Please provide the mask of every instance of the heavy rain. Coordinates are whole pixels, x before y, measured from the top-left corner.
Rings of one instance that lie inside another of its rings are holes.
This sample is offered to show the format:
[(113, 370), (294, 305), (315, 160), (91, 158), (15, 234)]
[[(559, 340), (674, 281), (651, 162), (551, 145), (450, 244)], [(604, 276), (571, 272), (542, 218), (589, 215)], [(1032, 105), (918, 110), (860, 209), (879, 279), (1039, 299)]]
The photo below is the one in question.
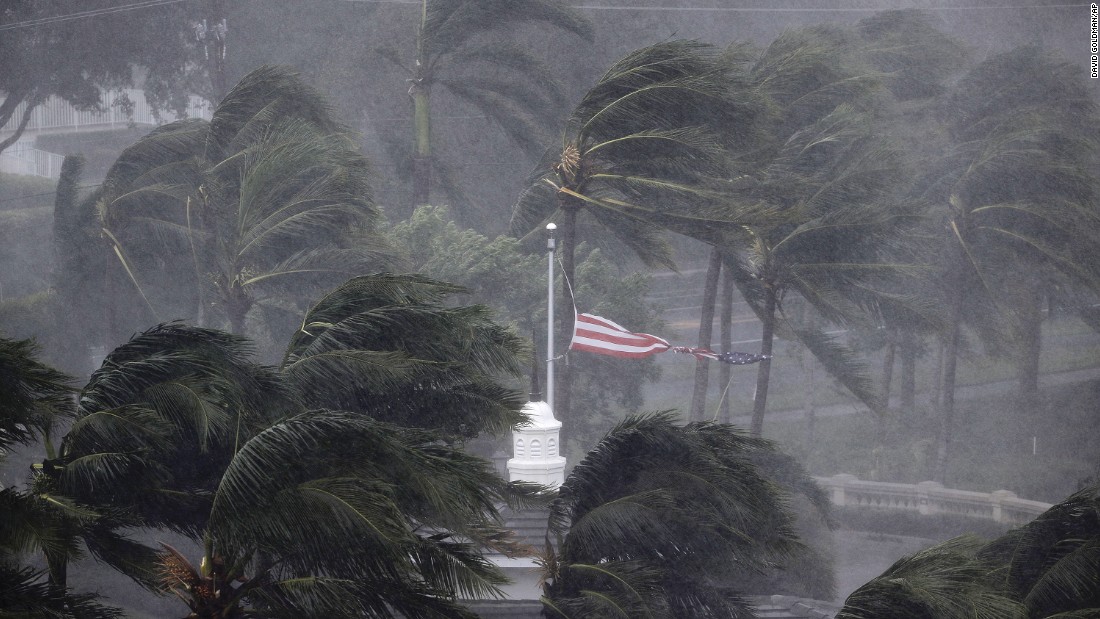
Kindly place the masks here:
[(0, 617), (103, 618), (779, 617), (992, 619), (1100, 617), (1100, 7), (1052, 0), (0, 0)]

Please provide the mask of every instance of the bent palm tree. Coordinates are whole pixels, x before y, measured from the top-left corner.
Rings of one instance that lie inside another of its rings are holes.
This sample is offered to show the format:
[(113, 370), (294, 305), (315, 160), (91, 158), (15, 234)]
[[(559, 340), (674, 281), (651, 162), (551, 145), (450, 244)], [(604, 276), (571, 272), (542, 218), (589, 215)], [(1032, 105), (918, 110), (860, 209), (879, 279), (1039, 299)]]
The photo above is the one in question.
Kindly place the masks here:
[(937, 453), (935, 480), (946, 478), (953, 424), (956, 362), (963, 322), (976, 323), (983, 313), (997, 315), (999, 326), (986, 332), (1015, 332), (1023, 342), (1028, 362), (1021, 371), (1021, 399), (1025, 407), (1033, 407), (1038, 382), (1039, 322), (1043, 292), (1055, 283), (1093, 291), (1100, 287), (1100, 264), (1089, 247), (1100, 232), (1100, 217), (1093, 203), (1098, 188), (1090, 167), (1100, 135), (1080, 127), (1081, 114), (1095, 114), (1095, 104), (1069, 77), (1071, 66), (1037, 49), (1025, 47), (991, 57), (967, 74), (944, 104), (949, 117), (945, 126), (951, 141), (932, 172), (922, 197), (938, 206), (944, 225), (940, 227), (943, 293), (951, 318), (945, 334), (943, 403)]
[(1082, 619), (1100, 616), (1100, 489), (1094, 485), (1080, 491), (1046, 511), (1030, 523), (1012, 530), (990, 543), (983, 544), (972, 538), (961, 538), (942, 543), (900, 560), (888, 570), (851, 594), (837, 619), (870, 619), (874, 617), (920, 616), (952, 618), (985, 618)]
[[(367, 235), (359, 243), (377, 244), (370, 236), (380, 216), (372, 201), (368, 165), (332, 114), (322, 96), (288, 69), (265, 66), (247, 75), (214, 110), (211, 121), (185, 120), (159, 128), (123, 152), (107, 174), (99, 201), (105, 237), (156, 316), (195, 317), (200, 324), (209, 322), (211, 310), (225, 319), (234, 333), (243, 333), (248, 315), (257, 304), (272, 300), (264, 307), (294, 311), (290, 289), (320, 290), (360, 271), (377, 256), (380, 246), (362, 247), (351, 244), (352, 234)], [(186, 283), (183, 293), (148, 283), (166, 279)]]
[(1094, 485), (1083, 489), (1048, 510), (1031, 522), (1010, 532), (991, 543), (981, 551), (982, 557), (996, 562), (999, 568), (993, 575), (999, 584), (1011, 592), (1025, 606), (1029, 617), (1086, 617), (1100, 615), (1100, 499), (1100, 488)]
[[(781, 307), (786, 293), (796, 293), (828, 320), (838, 324), (859, 320), (867, 306), (873, 307), (874, 291), (867, 286), (868, 275), (890, 271), (898, 267), (881, 262), (882, 242), (906, 216), (884, 208), (884, 199), (901, 172), (896, 153), (873, 133), (871, 119), (844, 104), (790, 136), (771, 164), (756, 178), (746, 177), (735, 190), (740, 199), (755, 199), (773, 206), (774, 223), (744, 227), (747, 249), (741, 254), (730, 254), (729, 262), (734, 280), (762, 323), (762, 354), (770, 356), (777, 326), (784, 326), (791, 335), (802, 341), (833, 375), (874, 411), (880, 407), (879, 397), (859, 360), (823, 332), (786, 321)], [(768, 358), (760, 363), (751, 429), (755, 436), (761, 435), (768, 393), (771, 362)]]
[(571, 473), (551, 507), (550, 528), (560, 539), (556, 550), (548, 541), (544, 563), (547, 580), (543, 602), (548, 617), (624, 616), (637, 617), (750, 617), (754, 615), (738, 592), (737, 573), (761, 569), (794, 553), (799, 547), (785, 499), (788, 490), (807, 494), (823, 510), (828, 500), (793, 462), (775, 454), (769, 442), (747, 437), (726, 425), (707, 423), (676, 426), (670, 413), (628, 418), (609, 433)]
[(541, 149), (543, 129), (564, 105), (561, 92), (553, 73), (524, 46), (493, 36), (526, 24), (546, 25), (587, 38), (591, 37), (591, 26), (575, 10), (559, 0), (530, 0), (522, 3), (502, 0), (422, 0), (416, 40), (416, 57), (411, 66), (406, 66), (396, 49), (387, 48), (380, 50), (383, 55), (407, 72), (413, 106), (414, 151), (413, 156), (413, 206), (428, 204), (433, 183), (432, 169), (441, 164), (433, 158), (431, 124), (431, 96), (433, 87), (438, 86), (475, 108), (500, 126), (510, 139), (529, 154), (537, 156)]
[[(524, 236), (560, 212), (561, 256), (565, 278), (574, 281), (578, 223), (583, 212), (635, 252), (646, 264), (673, 266), (670, 249), (661, 236), (662, 229), (681, 231), (685, 226), (705, 221), (715, 227), (731, 218), (716, 206), (715, 184), (730, 174), (723, 136), (732, 141), (746, 138), (760, 107), (750, 91), (738, 88), (738, 64), (712, 47), (697, 42), (672, 41), (637, 50), (613, 65), (577, 106), (569, 119), (561, 150), (537, 168), (532, 183), (513, 207), (512, 233)], [(568, 368), (563, 368), (556, 404), (567, 436), (571, 427)], [(566, 298), (560, 318), (564, 332), (570, 332), (572, 299)], [(722, 134), (715, 129), (721, 126), (736, 128)]]
[[(487, 550), (514, 551), (501, 527), (498, 505), (521, 502), (531, 489), (501, 481), (489, 463), (454, 446), (455, 438), (485, 429), (498, 430), (521, 419), (517, 395), (492, 381), (499, 372), (519, 368), (520, 340), (475, 308), (443, 307), (439, 302), (456, 288), (412, 275), (353, 279), (313, 307), (291, 345), (283, 372), (255, 364), (244, 339), (209, 329), (161, 324), (112, 352), (82, 392), (78, 414), (57, 458), (44, 461), (41, 493), (88, 516), (69, 528), (67, 548), (82, 542), (93, 555), (146, 586), (179, 592), (196, 616), (257, 617), (405, 616), (410, 617), (468, 616), (457, 599), (498, 595), (504, 576), (481, 555)], [(203, 547), (197, 568), (177, 549), (153, 549), (126, 538), (127, 528), (168, 528), (189, 537)], [(313, 406), (348, 404), (349, 410), (305, 409), (306, 400)], [(391, 419), (444, 430), (406, 428), (381, 420)], [(347, 395), (325, 383), (347, 387)]]

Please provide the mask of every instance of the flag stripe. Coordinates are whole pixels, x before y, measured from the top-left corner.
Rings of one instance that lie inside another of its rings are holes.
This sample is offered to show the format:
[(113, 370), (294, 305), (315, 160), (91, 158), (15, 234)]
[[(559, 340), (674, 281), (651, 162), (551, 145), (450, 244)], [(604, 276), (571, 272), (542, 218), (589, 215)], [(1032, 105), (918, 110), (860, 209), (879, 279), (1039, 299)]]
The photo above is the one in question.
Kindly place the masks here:
[(588, 314), (578, 314), (575, 321), (573, 338), (570, 346), (570, 350), (578, 350), (625, 358), (643, 358), (669, 349), (670, 345), (666, 340), (649, 334), (630, 332), (613, 321)]

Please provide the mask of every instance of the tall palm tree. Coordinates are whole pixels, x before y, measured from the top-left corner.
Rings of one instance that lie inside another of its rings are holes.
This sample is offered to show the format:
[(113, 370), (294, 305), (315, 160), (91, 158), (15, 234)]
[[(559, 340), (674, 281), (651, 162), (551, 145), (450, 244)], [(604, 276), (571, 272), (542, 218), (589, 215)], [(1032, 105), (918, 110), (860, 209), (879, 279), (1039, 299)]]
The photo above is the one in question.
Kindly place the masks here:
[[(872, 118), (846, 105), (841, 106), (792, 134), (763, 173), (755, 178), (746, 177), (736, 189), (741, 199), (755, 199), (774, 206), (775, 223), (744, 227), (746, 250), (732, 255), (728, 265), (744, 297), (762, 321), (761, 354), (770, 356), (778, 327), (807, 346), (824, 367), (873, 410), (880, 409), (879, 393), (865, 373), (865, 367), (852, 353), (818, 329), (806, 329), (789, 320), (782, 311), (785, 295), (797, 294), (829, 322), (842, 325), (863, 320), (868, 310), (874, 308), (875, 292), (866, 281), (875, 274), (899, 268), (882, 260), (883, 243), (906, 216), (883, 207), (891, 185), (899, 179), (901, 170), (895, 150), (876, 136)], [(762, 432), (772, 362), (767, 358), (759, 364), (751, 432), (758, 437)]]
[[(535, 172), (531, 184), (513, 208), (512, 231), (518, 235), (527, 234), (551, 218), (559, 219), (563, 271), (567, 281), (574, 281), (578, 225), (593, 226), (611, 233), (649, 265), (673, 266), (670, 248), (660, 235), (663, 228), (678, 230), (704, 220), (717, 227), (730, 216), (715, 206), (715, 184), (730, 174), (725, 145), (748, 138), (753, 119), (759, 112), (758, 102), (748, 89), (738, 88), (739, 55), (722, 55), (717, 49), (697, 42), (669, 41), (638, 50), (615, 63), (574, 109), (565, 129), (561, 151), (547, 157)], [(568, 368), (563, 368), (556, 404), (567, 436), (571, 425)], [(567, 293), (560, 319), (564, 332), (570, 332), (572, 300)], [(735, 128), (725, 133), (715, 131), (718, 126)]]
[[(287, 291), (293, 288), (317, 291), (355, 274), (378, 256), (379, 241), (370, 236), (381, 216), (372, 201), (368, 164), (333, 116), (323, 97), (286, 68), (262, 67), (245, 76), (215, 109), (211, 121), (184, 120), (161, 127), (124, 151), (109, 171), (98, 199), (105, 239), (156, 318), (195, 318), (201, 325), (222, 317), (234, 332), (243, 334), (249, 314), (259, 303), (275, 311), (297, 311)], [(161, 286), (165, 280), (180, 282), (179, 287)]]
[[(739, 163), (739, 175), (726, 188), (731, 211), (744, 210), (746, 205), (759, 200), (764, 210), (788, 210), (778, 220), (765, 223), (789, 223), (790, 209), (775, 200), (762, 200), (745, 186), (754, 183), (782, 183), (781, 178), (789, 173), (792, 185), (798, 186), (800, 171), (788, 168), (791, 143), (795, 136), (845, 104), (864, 111), (872, 108), (871, 97), (878, 91), (882, 76), (867, 59), (871, 45), (852, 29), (821, 25), (784, 32), (762, 51), (749, 55), (743, 87), (752, 91), (764, 102), (767, 113), (758, 117), (753, 140), (739, 144), (738, 150), (730, 153)], [(707, 221), (702, 221), (683, 232), (712, 245), (703, 294), (704, 301), (700, 323), (699, 346), (710, 346), (710, 333), (722, 270), (725, 263), (727, 290), (737, 268), (737, 252), (753, 242), (740, 231), (731, 231)], [(710, 365), (700, 361), (697, 365), (691, 419), (702, 419)], [(908, 60), (911, 52), (905, 45), (881, 45), (894, 62)], [(900, 29), (888, 19), (879, 19), (887, 23), (878, 25), (870, 31), (909, 31), (907, 20)], [(731, 312), (732, 293), (726, 291), (724, 313)], [(760, 373), (770, 371), (770, 361), (765, 361)], [(724, 340), (728, 341), (728, 325), (723, 324)], [(829, 163), (823, 158), (818, 161), (823, 170)], [(817, 157), (822, 158), (827, 148), (819, 148)], [(724, 373), (723, 383), (728, 380), (728, 373)]]
[(501, 35), (518, 26), (530, 25), (549, 26), (588, 39), (592, 36), (591, 26), (578, 12), (559, 0), (533, 0), (525, 2), (510, 2), (503, 0), (421, 0), (414, 61), (408, 64), (396, 48), (384, 48), (379, 51), (408, 74), (409, 92), (413, 106), (413, 205), (429, 204), (433, 183), (433, 168), (443, 165), (433, 154), (431, 94), (434, 87), (439, 87), (479, 111), (501, 127), (510, 139), (529, 154), (538, 157), (543, 143), (539, 138), (564, 105), (561, 87), (548, 67), (525, 46), (513, 41), (501, 40)]
[(1023, 334), (1027, 360), (1021, 375), (1021, 400), (1033, 408), (1037, 386), (1039, 341), (1038, 319), (1043, 290), (1056, 283), (1070, 284), (1094, 291), (1100, 289), (1100, 265), (1089, 247), (1100, 232), (1100, 216), (1093, 204), (1097, 182), (1090, 168), (1098, 137), (1095, 131), (1081, 128), (1080, 115), (1094, 113), (1095, 105), (1083, 90), (1075, 85), (1072, 67), (1038, 49), (1025, 47), (991, 57), (970, 71), (946, 100), (948, 147), (922, 186), (925, 200), (938, 206), (941, 221), (943, 292), (951, 318), (945, 336), (943, 396), (935, 478), (941, 481), (946, 475), (953, 423), (956, 362), (964, 321), (981, 327), (974, 319), (986, 315), (997, 316), (999, 324), (985, 330)]
[(738, 574), (750, 572), (792, 555), (799, 546), (785, 498), (790, 492), (804, 493), (824, 510), (828, 500), (796, 463), (775, 452), (769, 442), (747, 437), (728, 425), (705, 423), (678, 426), (669, 412), (626, 419), (610, 432), (569, 475), (551, 506), (550, 529), (558, 538), (557, 548), (548, 541), (543, 561), (546, 572), (543, 601), (547, 617), (625, 616), (636, 617), (755, 617), (738, 592)]

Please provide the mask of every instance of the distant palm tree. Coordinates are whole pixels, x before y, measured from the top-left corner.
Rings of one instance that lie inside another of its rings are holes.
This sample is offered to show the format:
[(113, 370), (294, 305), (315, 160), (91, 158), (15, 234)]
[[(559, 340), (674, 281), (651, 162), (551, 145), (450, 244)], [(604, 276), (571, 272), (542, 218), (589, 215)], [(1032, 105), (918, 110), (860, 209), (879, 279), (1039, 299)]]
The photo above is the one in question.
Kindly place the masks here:
[(676, 425), (668, 412), (629, 418), (617, 426), (572, 470), (551, 506), (550, 529), (559, 539), (556, 547), (548, 541), (542, 561), (545, 572), (544, 614), (549, 617), (755, 617), (738, 590), (739, 576), (791, 556), (799, 547), (786, 501), (787, 493), (805, 493), (820, 509), (826, 509), (828, 499), (793, 461), (775, 452), (770, 442), (745, 436), (728, 425), (708, 423)]
[[(824, 367), (873, 410), (881, 408), (880, 393), (866, 374), (866, 367), (852, 353), (818, 328), (806, 328), (790, 320), (782, 311), (785, 296), (796, 293), (827, 321), (841, 325), (866, 320), (867, 310), (874, 307), (876, 291), (867, 285), (871, 277), (905, 267), (883, 261), (883, 244), (905, 220), (905, 213), (887, 208), (885, 199), (902, 172), (895, 149), (876, 136), (873, 118), (844, 104), (790, 135), (771, 163), (757, 177), (746, 177), (736, 184), (733, 193), (741, 200), (758, 200), (774, 209), (773, 223), (744, 227), (745, 251), (730, 254), (727, 264), (744, 297), (762, 322), (761, 354), (770, 356), (778, 327), (807, 346)], [(771, 361), (766, 358), (759, 366), (751, 429), (757, 437), (762, 431), (769, 386)]]
[[(840, 103), (864, 96), (874, 83), (870, 76), (859, 73), (850, 61), (852, 53), (850, 37), (842, 29), (827, 27), (813, 27), (784, 33), (761, 52), (745, 51), (740, 88), (759, 96), (763, 112), (755, 120), (752, 132), (741, 125), (719, 126), (718, 130), (749, 134), (754, 139), (741, 142), (730, 156), (738, 161), (737, 177), (756, 174), (774, 159), (780, 144), (804, 124), (827, 113)], [(703, 286), (698, 343), (700, 347), (711, 347), (711, 334), (720, 279), (727, 285), (723, 295), (723, 315), (732, 312), (732, 274), (728, 265), (723, 271), (724, 254), (734, 253), (747, 242), (743, 237), (706, 220), (701, 220), (683, 232), (688, 236), (702, 240), (710, 246), (707, 268)], [(689, 419), (698, 421), (704, 419), (710, 363), (700, 359), (697, 363)], [(729, 195), (731, 210), (743, 209), (746, 201), (735, 195)], [(722, 320), (723, 351), (727, 351), (730, 329)], [(728, 381), (728, 365), (721, 370), (723, 384)]]
[(433, 87), (439, 87), (483, 113), (503, 130), (509, 138), (529, 154), (537, 157), (541, 151), (545, 129), (564, 106), (563, 95), (552, 71), (522, 44), (501, 39), (500, 34), (509, 34), (509, 29), (529, 24), (547, 26), (587, 38), (592, 36), (591, 26), (577, 11), (559, 0), (529, 0), (521, 3), (499, 0), (422, 0), (416, 40), (416, 58), (408, 64), (396, 48), (382, 48), (379, 52), (407, 72), (413, 106), (414, 149), (412, 155), (414, 205), (429, 204), (433, 184), (433, 167), (443, 165), (433, 155), (431, 95)]
[(988, 341), (990, 335), (1019, 335), (1023, 350), (1020, 377), (1021, 403), (1026, 410), (1036, 408), (1041, 307), (1045, 292), (1053, 287), (1076, 288), (1092, 295), (1100, 288), (1100, 264), (1091, 248), (1100, 233), (1100, 212), (1095, 207), (1096, 177), (1091, 168), (1100, 136), (1079, 119), (1095, 113), (1095, 103), (1074, 82), (1072, 66), (1030, 46), (990, 57), (967, 74), (944, 101), (948, 145), (923, 183), (923, 199), (937, 206), (942, 290), (950, 318), (945, 337), (943, 395), (935, 477), (939, 481), (945, 478), (953, 426), (955, 376), (963, 323), (980, 328)]
[[(613, 235), (649, 265), (673, 266), (670, 248), (661, 236), (664, 229), (678, 231), (704, 222), (713, 228), (730, 219), (729, 213), (716, 207), (715, 185), (731, 173), (723, 139), (747, 139), (735, 129), (747, 132), (760, 107), (749, 89), (739, 89), (736, 76), (737, 62), (708, 45), (689, 41), (670, 41), (637, 50), (613, 65), (577, 106), (569, 119), (560, 152), (548, 157), (536, 171), (531, 184), (513, 208), (512, 231), (519, 236), (527, 234), (558, 214), (564, 275), (570, 281), (574, 281), (578, 224), (592, 225)], [(563, 368), (556, 403), (568, 436), (571, 427), (568, 368)], [(560, 318), (564, 332), (570, 332), (572, 302), (567, 293)], [(715, 130), (719, 126), (735, 128), (723, 134)], [(581, 220), (582, 212), (592, 219)]]
[(1025, 606), (1029, 617), (1062, 618), (1098, 616), (1100, 612), (1100, 532), (1100, 488), (1094, 484), (1079, 491), (1051, 508), (1026, 525), (1014, 529), (986, 546), (981, 552), (981, 557), (996, 564), (998, 569), (991, 574), (998, 585), (1012, 592), (1014, 597)]
[[(201, 325), (221, 316), (235, 333), (244, 333), (248, 315), (259, 302), (275, 312), (296, 313), (290, 288), (317, 291), (361, 272), (382, 248), (370, 235), (381, 215), (372, 201), (368, 165), (342, 127), (335, 122), (324, 98), (286, 68), (262, 67), (245, 76), (217, 106), (210, 121), (184, 120), (159, 128), (124, 151), (108, 173), (98, 200), (107, 242), (156, 318), (195, 318)], [(175, 291), (165, 280), (183, 284), (184, 292)]]

